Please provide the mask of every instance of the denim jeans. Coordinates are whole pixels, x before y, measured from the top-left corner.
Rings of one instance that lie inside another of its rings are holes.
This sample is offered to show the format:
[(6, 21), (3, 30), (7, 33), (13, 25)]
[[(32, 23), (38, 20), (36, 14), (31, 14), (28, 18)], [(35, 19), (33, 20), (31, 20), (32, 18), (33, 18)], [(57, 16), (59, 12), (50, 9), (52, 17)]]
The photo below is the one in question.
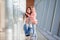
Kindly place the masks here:
[(37, 36), (36, 29), (36, 25), (34, 24), (32, 24), (32, 27), (30, 32), (31, 32), (32, 35), (33, 33), (32, 38), (33, 40), (37, 40)]
[[(35, 24), (32, 24), (32, 28), (30, 24), (27, 30), (27, 25), (26, 24), (24, 24), (24, 32), (25, 32), (25, 35), (31, 35), (32, 40), (37, 40), (36, 25)], [(32, 34), (32, 35), (31, 35)]]
[(25, 36), (30, 35), (31, 28), (29, 26), (28, 29), (26, 24), (24, 24), (24, 28)]

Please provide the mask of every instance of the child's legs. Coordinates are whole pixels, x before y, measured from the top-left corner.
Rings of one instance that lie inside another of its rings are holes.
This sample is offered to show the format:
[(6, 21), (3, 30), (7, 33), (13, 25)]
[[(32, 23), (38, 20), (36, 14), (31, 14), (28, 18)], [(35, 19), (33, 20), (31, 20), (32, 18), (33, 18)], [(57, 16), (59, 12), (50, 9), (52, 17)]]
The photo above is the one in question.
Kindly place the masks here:
[(32, 36), (33, 40), (37, 40), (37, 36), (36, 29), (36, 25), (33, 24), (32, 27), (33, 25), (33, 38)]

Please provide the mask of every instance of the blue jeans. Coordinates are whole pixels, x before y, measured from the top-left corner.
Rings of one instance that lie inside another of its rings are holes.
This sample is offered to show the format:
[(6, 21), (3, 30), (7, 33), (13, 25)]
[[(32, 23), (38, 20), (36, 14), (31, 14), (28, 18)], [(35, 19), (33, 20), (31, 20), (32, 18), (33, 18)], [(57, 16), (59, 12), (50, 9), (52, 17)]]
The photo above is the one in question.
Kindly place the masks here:
[[(32, 38), (33, 40), (37, 40), (36, 25), (35, 24), (32, 24), (32, 28), (31, 31), (33, 31), (31, 32), (33, 35), (32, 35)], [(33, 32), (33, 33), (32, 32)]]
[(24, 24), (24, 28), (25, 36), (30, 36), (30, 34), (31, 28), (29, 26), (27, 30), (27, 26), (28, 25)]
[(32, 37), (33, 40), (37, 40), (37, 36), (36, 29), (36, 25), (34, 24), (32, 24), (32, 28), (31, 29), (30, 24), (27, 30), (27, 26), (28, 25), (24, 24), (24, 31), (26, 36), (29, 35), (30, 37), (30, 34), (33, 34)]

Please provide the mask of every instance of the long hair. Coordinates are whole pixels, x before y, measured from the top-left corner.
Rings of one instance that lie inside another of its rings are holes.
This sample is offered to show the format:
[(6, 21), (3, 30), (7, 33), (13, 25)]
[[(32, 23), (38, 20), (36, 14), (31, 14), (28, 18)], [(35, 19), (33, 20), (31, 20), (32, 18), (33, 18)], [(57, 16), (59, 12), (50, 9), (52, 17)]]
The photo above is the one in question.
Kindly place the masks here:
[[(29, 7), (26, 9), (26, 13), (30, 15), (31, 15), (32, 11), (31, 7)], [(27, 12), (28, 8), (30, 9), (30, 13)], [(26, 14), (24, 15), (27, 17), (28, 17)]]
[(29, 6), (26, 10), (26, 13), (29, 13), (27, 12), (28, 8), (30, 9), (30, 13), (29, 14), (33, 13), (32, 12), (31, 6), (30, 8)]

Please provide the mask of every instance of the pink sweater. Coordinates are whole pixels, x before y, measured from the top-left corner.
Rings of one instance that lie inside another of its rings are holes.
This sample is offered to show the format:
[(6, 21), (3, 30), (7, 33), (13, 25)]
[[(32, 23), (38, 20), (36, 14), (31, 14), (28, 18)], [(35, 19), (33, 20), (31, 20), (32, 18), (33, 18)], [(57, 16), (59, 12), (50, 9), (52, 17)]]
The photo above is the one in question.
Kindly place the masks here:
[[(30, 20), (33, 24), (37, 24), (36, 13), (35, 8), (32, 9), (32, 14), (30, 15), (26, 13), (26, 15), (28, 15), (30, 19)], [(26, 19), (26, 23), (30, 22), (29, 21), (27, 17)]]

